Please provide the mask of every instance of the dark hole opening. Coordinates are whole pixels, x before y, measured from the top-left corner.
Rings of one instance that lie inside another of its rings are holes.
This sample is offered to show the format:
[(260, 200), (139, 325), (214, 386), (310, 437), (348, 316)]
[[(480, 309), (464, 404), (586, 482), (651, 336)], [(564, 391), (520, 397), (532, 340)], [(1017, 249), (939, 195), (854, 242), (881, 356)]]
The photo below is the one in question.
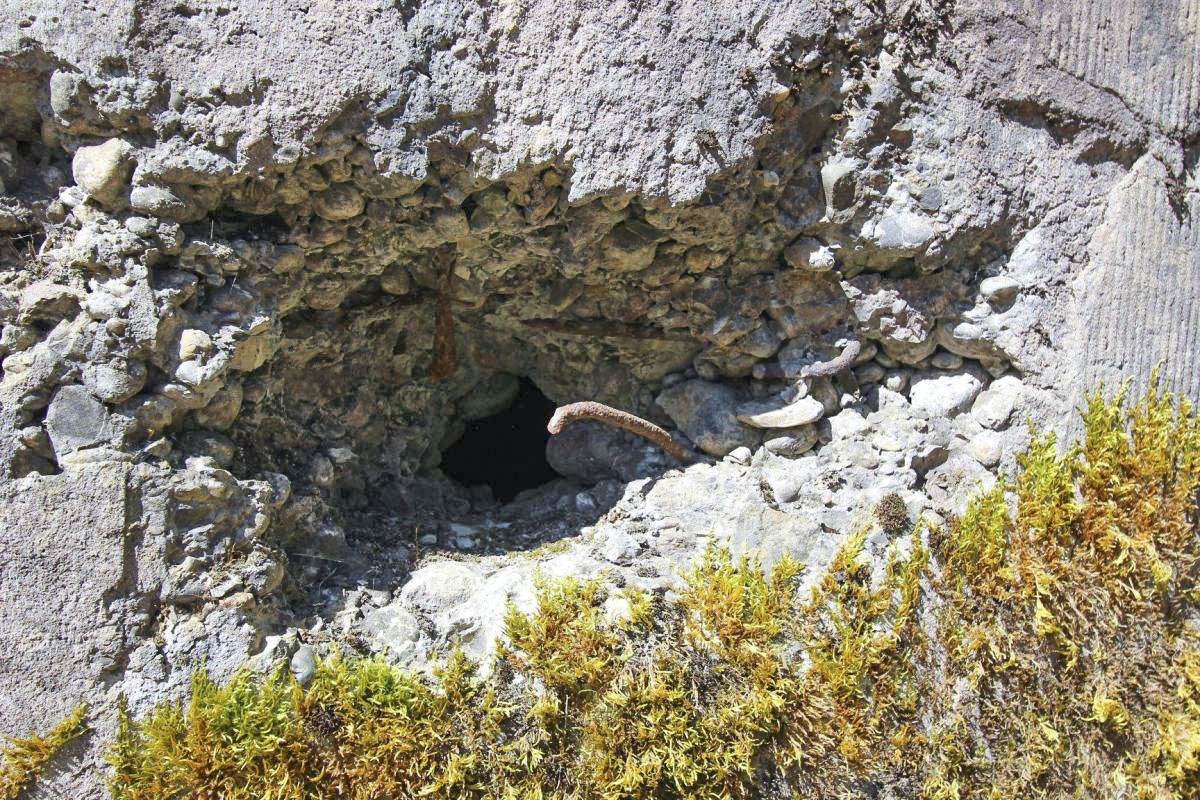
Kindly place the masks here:
[(555, 409), (554, 405), (529, 379), (522, 379), (516, 401), (500, 413), (468, 423), (464, 435), (443, 453), (442, 469), (450, 477), (466, 486), (487, 485), (498, 501), (509, 502), (521, 491), (539, 486), (559, 477), (546, 461), (545, 448), (549, 435), (546, 426)]

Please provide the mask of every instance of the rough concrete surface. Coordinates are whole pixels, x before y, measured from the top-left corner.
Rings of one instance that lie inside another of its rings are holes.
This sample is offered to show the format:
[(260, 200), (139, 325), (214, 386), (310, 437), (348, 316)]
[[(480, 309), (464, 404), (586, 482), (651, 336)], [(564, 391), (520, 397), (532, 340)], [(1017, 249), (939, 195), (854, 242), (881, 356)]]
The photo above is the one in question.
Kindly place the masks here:
[[(711, 538), (773, 558), (792, 550), (820, 570), (844, 532), (887, 492), (936, 521), (1011, 466), (1030, 419), (1068, 431), (1085, 386), (1146, 381), (1156, 364), (1175, 390), (1200, 394), (1200, 3), (1193, 0), (936, 0), (610, 3), (320, 0), (128, 0), (90, 4), (0, 0), (0, 653), (0, 736), (42, 730), (85, 698), (102, 735), (120, 693), (138, 713), (182, 693), (200, 662), (219, 677), (287, 660), (300, 678), (334, 642), (426, 669), (430, 652), (456, 639), (485, 656), (498, 634), (503, 601), (528, 602), (533, 572), (608, 574), (662, 592)], [(443, 474), (443, 454), (475, 423), (511, 405), (524, 377), (556, 404), (596, 400), (660, 424), (700, 462), (682, 467), (648, 444), (595, 425), (568, 430), (549, 448), (559, 476), (504, 504)], [(95, 736), (77, 747), (42, 789), (43, 796), (100, 797)], [(453, 572), (453, 592), (416, 591)]]

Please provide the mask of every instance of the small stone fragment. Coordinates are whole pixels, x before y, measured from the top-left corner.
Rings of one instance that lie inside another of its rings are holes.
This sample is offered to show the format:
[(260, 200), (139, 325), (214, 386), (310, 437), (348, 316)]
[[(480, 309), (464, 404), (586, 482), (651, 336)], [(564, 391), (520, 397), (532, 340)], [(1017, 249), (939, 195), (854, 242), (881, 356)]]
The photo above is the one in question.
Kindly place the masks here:
[(811, 425), (787, 430), (782, 436), (776, 436), (765, 441), (763, 446), (772, 454), (788, 458), (797, 458), (812, 449), (819, 439), (819, 433), (816, 426)]
[(116, 366), (103, 363), (88, 364), (83, 371), (84, 383), (90, 392), (105, 403), (119, 403), (136, 395), (145, 385), (148, 373), (144, 363), (134, 360), (130, 360)]
[(945, 463), (950, 452), (944, 447), (939, 445), (927, 445), (911, 455), (908, 461), (908, 466), (919, 476), (923, 477), (930, 471)]
[(855, 379), (860, 386), (863, 385), (879, 383), (884, 379), (886, 372), (884, 368), (877, 363), (873, 362), (869, 362), (859, 367), (855, 368), (854, 373)]
[(878, 433), (871, 439), (872, 445), (881, 451), (888, 452), (895, 452), (902, 449), (902, 444), (895, 437), (885, 433)]
[(23, 321), (35, 320), (49, 322), (54, 322), (74, 316), (79, 308), (80, 302), (79, 293), (70, 287), (48, 281), (40, 281), (29, 286), (21, 293), (19, 318)]
[(186, 329), (180, 334), (179, 357), (182, 362), (198, 358), (211, 352), (213, 348), (213, 342), (208, 333), (199, 329)]
[(408, 272), (404, 266), (397, 264), (388, 268), (380, 277), (380, 288), (385, 292), (392, 295), (401, 296), (408, 294), (411, 290), (412, 282)]
[(296, 680), (301, 685), (305, 685), (310, 681), (316, 670), (316, 651), (311, 645), (301, 645), (290, 659), (290, 669)]
[(640, 549), (637, 539), (625, 531), (614, 530), (609, 533), (601, 550), (601, 554), (606, 560), (616, 564), (630, 564)]
[(884, 386), (889, 390), (893, 392), (902, 392), (907, 385), (909, 378), (909, 373), (904, 370), (893, 370), (886, 374), (884, 380)]
[(989, 302), (996, 305), (1006, 304), (1014, 299), (1021, 290), (1021, 285), (1017, 280), (1009, 276), (995, 276), (983, 280), (979, 286), (980, 294)]
[(736, 448), (726, 456), (726, 460), (730, 461), (737, 464), (742, 465), (748, 464), (752, 455), (752, 451), (748, 447), (742, 446)]
[(846, 409), (829, 418), (832, 438), (835, 441), (853, 438), (870, 429), (870, 423), (857, 411), (853, 409)]
[(784, 260), (792, 267), (817, 272), (826, 272), (832, 270), (836, 265), (836, 258), (832, 249), (813, 237), (802, 237), (787, 247), (783, 253)]
[(889, 207), (875, 226), (874, 237), (878, 246), (883, 249), (897, 251), (901, 253), (915, 254), (924, 248), (935, 235), (934, 229), (928, 217), (911, 210)]

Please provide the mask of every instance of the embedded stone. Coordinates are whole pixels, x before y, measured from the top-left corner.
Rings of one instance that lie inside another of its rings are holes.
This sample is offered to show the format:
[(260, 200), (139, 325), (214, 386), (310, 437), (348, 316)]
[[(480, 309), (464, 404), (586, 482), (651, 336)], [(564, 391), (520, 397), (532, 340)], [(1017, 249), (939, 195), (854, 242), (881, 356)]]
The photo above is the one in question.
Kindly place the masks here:
[(980, 394), (971, 407), (971, 416), (985, 428), (998, 431), (1008, 426), (1015, 408), (1017, 398), (1023, 386), (1020, 380), (1014, 376), (1004, 376), (993, 381), (986, 390)]
[(335, 185), (314, 196), (313, 205), (317, 214), (328, 221), (343, 221), (351, 219), (362, 213), (365, 207), (365, 201), (361, 193), (352, 184), (345, 183)]
[(828, 419), (832, 440), (836, 441), (854, 438), (870, 429), (870, 424), (862, 414), (853, 409), (845, 409)]
[(241, 385), (237, 383), (230, 383), (217, 392), (205, 407), (196, 412), (196, 421), (207, 427), (219, 430), (226, 430), (231, 426), (240, 411), (243, 399), (243, 390)]
[(116, 365), (101, 363), (87, 365), (83, 371), (84, 384), (92, 394), (103, 402), (112, 404), (122, 402), (136, 395), (145, 385), (148, 373), (144, 363), (134, 360)]
[(48, 281), (40, 281), (29, 286), (21, 293), (19, 318), (23, 321), (36, 320), (51, 322), (73, 317), (79, 308), (80, 302), (79, 293), (70, 287)]
[(764, 408), (762, 403), (746, 404), (738, 408), (737, 420), (758, 428), (789, 428), (808, 425), (817, 421), (824, 415), (825, 409), (820, 401), (812, 397), (802, 397), (782, 407), (768, 407), (777, 404), (767, 403), (768, 408)]
[(484, 581), (478, 572), (466, 565), (455, 561), (439, 561), (427, 565), (413, 572), (409, 581), (400, 593), (399, 599), (407, 607), (430, 616), (466, 601)]
[(229, 368), (236, 371), (252, 371), (263, 365), (273, 352), (275, 343), (274, 338), (268, 334), (260, 333), (260, 334), (239, 338), (236, 342), (234, 351), (229, 362)]
[(397, 264), (388, 268), (380, 277), (380, 288), (385, 292), (392, 295), (401, 296), (408, 294), (411, 290), (412, 282), (408, 272), (404, 266)]
[(792, 267), (817, 272), (826, 272), (832, 270), (836, 265), (836, 258), (832, 249), (813, 237), (802, 237), (786, 248), (783, 253), (784, 260)]
[(1009, 302), (1015, 298), (1021, 289), (1021, 284), (1011, 276), (994, 276), (983, 280), (979, 286), (980, 294), (990, 303), (1001, 305)]
[(165, 186), (153, 185), (137, 185), (130, 192), (130, 205), (136, 211), (156, 217), (183, 222), (193, 221), (203, 215), (203, 210), (182, 193)]
[(213, 342), (208, 333), (199, 329), (186, 329), (180, 334), (179, 353), (179, 358), (183, 361), (191, 360), (211, 352), (213, 348)]
[(978, 376), (970, 372), (962, 371), (946, 373), (921, 373), (913, 377), (910, 389), (910, 402), (914, 412), (928, 417), (941, 416), (952, 416), (968, 409), (982, 390), (982, 382)]
[(975, 435), (969, 442), (967, 448), (971, 455), (984, 466), (990, 468), (997, 466), (1002, 458), (1003, 442), (1000, 434), (989, 430), (984, 430)]
[(56, 454), (61, 455), (97, 445), (107, 440), (110, 434), (108, 414), (103, 404), (82, 385), (70, 385), (61, 387), (55, 392), (47, 410), (45, 426)]
[(421, 630), (418, 618), (398, 602), (394, 602), (369, 612), (360, 624), (372, 651), (385, 652), (391, 660), (405, 664), (418, 656), (416, 644), (420, 639)]
[(99, 145), (79, 148), (72, 159), (72, 174), (77, 185), (92, 198), (103, 205), (110, 205), (119, 200), (127, 185), (130, 172), (132, 146), (120, 138), (112, 138)]
[(946, 351), (938, 351), (932, 356), (931, 363), (934, 368), (946, 370), (955, 370), (960, 368), (963, 364), (963, 358), (956, 354)]
[(781, 434), (764, 441), (763, 446), (773, 454), (787, 458), (797, 458), (812, 449), (819, 439), (819, 432), (815, 424), (773, 432)]
[(949, 352), (965, 358), (978, 359), (994, 359), (1001, 353), (995, 342), (995, 333), (976, 322), (965, 320), (946, 320), (936, 327), (936, 342)]
[(913, 254), (923, 249), (936, 234), (929, 218), (912, 210), (890, 207), (884, 213), (875, 226), (874, 235), (876, 243), (880, 248)]
[(696, 378), (670, 387), (658, 395), (656, 402), (697, 447), (712, 456), (723, 457), (739, 446), (755, 447), (761, 440), (762, 433), (753, 427), (740, 423), (735, 414), (739, 401), (738, 394), (729, 386)]

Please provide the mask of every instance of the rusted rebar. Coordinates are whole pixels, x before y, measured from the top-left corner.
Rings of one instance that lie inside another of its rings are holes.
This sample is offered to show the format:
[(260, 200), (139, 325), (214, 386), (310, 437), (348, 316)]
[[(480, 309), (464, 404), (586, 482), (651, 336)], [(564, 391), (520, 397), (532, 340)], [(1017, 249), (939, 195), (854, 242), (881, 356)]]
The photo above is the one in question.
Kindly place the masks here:
[(633, 433), (646, 439), (659, 447), (676, 460), (684, 464), (691, 463), (692, 459), (671, 437), (666, 430), (642, 418), (597, 402), (586, 401), (569, 404), (558, 408), (554, 413), (547, 426), (547, 430), (553, 435), (559, 433), (570, 423), (583, 420), (592, 420)]
[(457, 365), (457, 354), (454, 330), (454, 320), (449, 299), (449, 284), (455, 261), (456, 247), (452, 242), (439, 248), (434, 255), (434, 264), (438, 277), (439, 284), (436, 297), (433, 357), (429, 372), (430, 377), (436, 380), (447, 378), (454, 372)]

